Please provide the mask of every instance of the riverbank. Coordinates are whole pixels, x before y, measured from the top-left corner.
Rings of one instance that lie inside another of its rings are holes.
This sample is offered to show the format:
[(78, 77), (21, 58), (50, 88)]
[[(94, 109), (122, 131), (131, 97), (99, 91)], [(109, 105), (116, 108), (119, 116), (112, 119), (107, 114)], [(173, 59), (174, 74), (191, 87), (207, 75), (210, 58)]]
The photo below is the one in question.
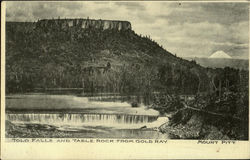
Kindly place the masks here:
[(245, 140), (249, 139), (244, 135), (246, 135), (245, 130), (243, 128), (239, 128), (241, 121), (237, 121), (231, 117), (224, 117), (212, 116), (206, 113), (202, 113), (195, 111), (191, 110), (187, 108), (188, 109), (182, 109), (174, 113), (170, 114), (168, 122), (164, 123), (157, 128), (159, 132), (168, 134), (171, 139), (192, 139), (215, 140)]
[(164, 97), (158, 100), (160, 103), (155, 104), (152, 108), (159, 110), (161, 114), (169, 114), (171, 111), (169, 122), (160, 126), (159, 131), (163, 133), (167, 133), (175, 139), (200, 139), (223, 140), (248, 140), (248, 110), (247, 106), (244, 110), (244, 104), (243, 102), (235, 104), (231, 99), (237, 99), (237, 95), (225, 95), (229, 99), (222, 99), (218, 100), (214, 99), (210, 96), (206, 97), (197, 97), (194, 101), (183, 102), (176, 98), (168, 99)]
[(201, 139), (220, 140), (226, 140), (230, 139), (229, 137), (225, 135), (217, 128), (213, 126), (209, 125), (204, 125), (201, 118), (199, 116), (195, 115), (191, 117), (191, 119), (185, 124), (177, 124), (165, 123), (163, 124), (158, 128), (159, 132), (163, 133), (168, 134), (171, 139)]

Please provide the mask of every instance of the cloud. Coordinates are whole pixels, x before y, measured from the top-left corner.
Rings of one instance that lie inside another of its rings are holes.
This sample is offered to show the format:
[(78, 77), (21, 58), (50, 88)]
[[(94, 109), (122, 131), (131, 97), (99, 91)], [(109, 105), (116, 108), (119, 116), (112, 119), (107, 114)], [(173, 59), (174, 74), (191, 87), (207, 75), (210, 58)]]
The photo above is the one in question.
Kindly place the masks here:
[(234, 57), (248, 58), (248, 30), (249, 26), (248, 7), (248, 3), (213, 3), (181, 2), (149, 2), (145, 1), (137, 2), (104, 2), (100, 1), (92, 2), (79, 2), (73, 1), (75, 2), (7, 2), (7, 10), (6, 17), (8, 21), (37, 21), (38, 19), (58, 17), (65, 18), (85, 18), (119, 20), (126, 20), (131, 22), (133, 30), (138, 34), (149, 35), (156, 41), (166, 49), (180, 56), (185, 57), (195, 56), (198, 57), (205, 57), (218, 50), (222, 50)]
[[(205, 5), (201, 5), (205, 12), (210, 13), (208, 14), (212, 15), (210, 19), (212, 22), (212, 20), (216, 21), (220, 21), (220, 23), (227, 25), (231, 25), (229, 24), (237, 22), (242, 21), (248, 21), (248, 3), (208, 3)], [(221, 16), (218, 16), (219, 15)], [(225, 19), (226, 18), (228, 19)]]
[(116, 5), (119, 6), (127, 8), (129, 10), (141, 10), (139, 11), (145, 10), (145, 6), (140, 3), (136, 2), (115, 2)]
[[(161, 44), (168, 50), (180, 56), (187, 57), (194, 56), (201, 57), (206, 57), (217, 50), (221, 50), (228, 51), (231, 56), (242, 56), (242, 58), (247, 58), (248, 52), (248, 46), (247, 27), (248, 25), (244, 22), (238, 24), (234, 24), (228, 27), (221, 24), (215, 23), (211, 23), (204, 21), (206, 22), (194, 23), (187, 23), (171, 25), (165, 22), (166, 27), (163, 32), (160, 30), (155, 30), (152, 32), (155, 36), (152, 37)], [(240, 49), (241, 47), (242, 52), (233, 52), (236, 48)]]
[(184, 22), (197, 23), (207, 21), (211, 23), (218, 23), (226, 25), (231, 25), (229, 24), (241, 21), (247, 21), (248, 19), (248, 7), (247, 3), (181, 3), (181, 5), (176, 4), (172, 4), (171, 7), (175, 9), (168, 15), (162, 14), (164, 15), (159, 15), (159, 18), (165, 18), (170, 20), (170, 23), (186, 23)]

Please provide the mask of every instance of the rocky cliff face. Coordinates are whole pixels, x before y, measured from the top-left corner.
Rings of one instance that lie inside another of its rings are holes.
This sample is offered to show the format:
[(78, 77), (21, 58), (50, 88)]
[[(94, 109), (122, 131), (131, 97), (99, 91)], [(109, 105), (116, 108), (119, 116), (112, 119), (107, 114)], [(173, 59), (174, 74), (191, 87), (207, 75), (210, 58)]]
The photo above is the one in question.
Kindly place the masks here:
[(36, 24), (37, 27), (58, 27), (62, 29), (65, 29), (69, 27), (76, 27), (85, 29), (92, 28), (104, 30), (110, 29), (114, 29), (119, 31), (124, 30), (131, 30), (131, 23), (127, 21), (120, 21), (104, 20), (82, 19), (42, 19), (44, 20), (39, 20)]

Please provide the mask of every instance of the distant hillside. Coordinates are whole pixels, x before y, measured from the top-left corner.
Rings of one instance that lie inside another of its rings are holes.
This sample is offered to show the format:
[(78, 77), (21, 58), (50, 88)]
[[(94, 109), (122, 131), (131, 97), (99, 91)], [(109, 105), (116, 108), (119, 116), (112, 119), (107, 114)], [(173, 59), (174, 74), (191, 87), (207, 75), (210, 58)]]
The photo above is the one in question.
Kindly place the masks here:
[[(139, 36), (132, 29), (130, 22), (124, 21), (108, 21), (82, 19), (68, 20), (42, 20), (33, 23), (29, 22), (6, 22), (6, 92), (27, 92), (32, 91), (36, 88), (83, 88), (84, 92), (101, 92), (138, 93), (147, 95), (153, 91), (163, 91), (171, 93), (186, 94), (194, 94), (214, 90), (218, 84), (215, 79), (217, 74), (221, 76), (223, 72), (204, 68), (192, 61), (185, 60), (175, 56), (164, 49), (149, 37)], [(231, 76), (242, 74), (231, 70), (227, 70), (234, 73)]]
[(243, 59), (237, 59), (221, 58), (199, 58), (195, 57), (197, 58), (185, 58), (189, 60), (194, 60), (199, 64), (202, 66), (206, 67), (217, 68), (232, 67), (232, 68), (248, 70), (249, 68), (249, 60)]

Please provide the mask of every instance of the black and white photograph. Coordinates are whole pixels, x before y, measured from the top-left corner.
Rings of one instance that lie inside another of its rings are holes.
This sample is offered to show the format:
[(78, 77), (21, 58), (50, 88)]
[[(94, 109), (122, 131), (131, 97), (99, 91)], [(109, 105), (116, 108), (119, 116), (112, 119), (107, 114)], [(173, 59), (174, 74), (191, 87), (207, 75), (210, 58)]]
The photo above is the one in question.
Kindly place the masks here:
[(4, 112), (5, 138), (83, 138), (165, 140), (230, 140), (249, 141), (249, 3), (223, 2), (187, 2), (111, 1), (54, 1), (7, 1), (6, 5), (5, 22), (5, 59), (4, 64), (5, 80), (5, 108)]

